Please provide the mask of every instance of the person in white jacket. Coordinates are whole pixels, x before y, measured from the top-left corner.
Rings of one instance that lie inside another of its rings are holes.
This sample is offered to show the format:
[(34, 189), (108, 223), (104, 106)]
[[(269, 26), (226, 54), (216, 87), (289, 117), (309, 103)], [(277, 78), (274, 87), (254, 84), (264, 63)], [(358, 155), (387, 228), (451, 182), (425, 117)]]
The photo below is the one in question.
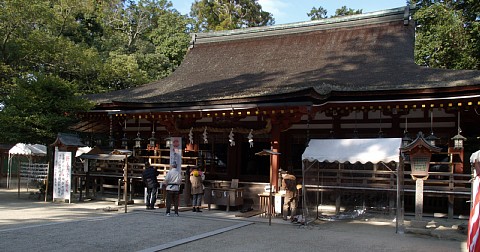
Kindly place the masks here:
[(165, 178), (166, 189), (167, 193), (166, 202), (166, 216), (170, 216), (170, 212), (172, 204), (173, 202), (174, 210), (174, 216), (178, 216), (179, 198), (180, 184), (181, 186), (182, 181), (182, 177), (180, 172), (177, 167), (176, 163), (173, 163)]

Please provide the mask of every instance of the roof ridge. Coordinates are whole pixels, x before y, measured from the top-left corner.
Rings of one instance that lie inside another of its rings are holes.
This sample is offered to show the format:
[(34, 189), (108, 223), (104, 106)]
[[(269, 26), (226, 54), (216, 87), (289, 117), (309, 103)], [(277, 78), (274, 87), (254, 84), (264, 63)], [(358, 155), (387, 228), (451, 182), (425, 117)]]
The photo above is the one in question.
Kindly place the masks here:
[[(318, 20), (298, 22), (286, 24), (269, 26), (253, 27), (231, 30), (211, 32), (201, 33), (193, 33), (192, 38), (191, 45), (198, 44), (225, 41), (251, 38), (258, 37), (282, 35), (305, 32), (316, 30), (324, 30), (343, 27), (349, 27), (368, 24), (371, 24), (405, 20), (409, 20), (409, 10), (415, 6), (407, 6), (361, 14), (330, 18)], [(358, 22), (363, 20), (366, 22)]]

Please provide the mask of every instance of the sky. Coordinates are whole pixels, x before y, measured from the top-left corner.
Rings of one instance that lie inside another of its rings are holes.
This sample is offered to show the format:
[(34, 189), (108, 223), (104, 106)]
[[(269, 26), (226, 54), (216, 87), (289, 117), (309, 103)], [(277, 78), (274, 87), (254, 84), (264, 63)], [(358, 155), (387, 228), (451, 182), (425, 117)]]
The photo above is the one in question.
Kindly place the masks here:
[[(363, 13), (371, 12), (406, 6), (406, 0), (258, 0), (259, 4), (261, 5), (263, 10), (272, 13), (275, 20), (275, 24), (284, 24), (311, 20), (307, 15), (313, 7), (322, 7), (327, 10), (327, 16), (335, 15), (335, 10), (344, 6), (355, 10), (362, 9)], [(173, 8), (177, 9), (182, 14), (189, 14), (191, 5), (195, 0), (169, 0), (173, 3)]]

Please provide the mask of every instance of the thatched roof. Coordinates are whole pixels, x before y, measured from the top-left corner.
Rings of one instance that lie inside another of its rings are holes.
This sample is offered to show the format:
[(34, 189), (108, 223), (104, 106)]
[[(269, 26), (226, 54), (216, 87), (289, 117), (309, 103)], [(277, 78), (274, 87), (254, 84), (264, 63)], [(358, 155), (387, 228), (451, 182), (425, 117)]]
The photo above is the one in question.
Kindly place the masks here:
[(266, 101), (273, 102), (308, 95), (318, 100), (327, 99), (332, 92), (376, 91), (381, 90), (401, 92), (423, 89), (480, 85), (480, 71), (432, 69), (415, 65), (413, 60), (414, 38), (414, 23), (408, 20), (408, 7), (352, 16), (291, 24), (211, 33), (196, 34), (191, 47), (180, 67), (167, 78), (143, 86), (108, 93), (88, 96), (90, 99), (99, 103), (109, 103), (113, 101), (145, 104), (154, 103), (158, 106), (173, 106), (177, 104), (225, 104), (250, 101)]

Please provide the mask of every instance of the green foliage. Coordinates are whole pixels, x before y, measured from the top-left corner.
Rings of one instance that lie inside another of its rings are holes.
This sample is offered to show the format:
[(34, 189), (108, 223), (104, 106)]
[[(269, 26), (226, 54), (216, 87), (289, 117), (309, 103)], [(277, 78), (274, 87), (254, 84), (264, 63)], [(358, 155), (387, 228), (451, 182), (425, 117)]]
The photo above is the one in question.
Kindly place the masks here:
[[(76, 95), (96, 93), (133, 87), (163, 78), (175, 70), (183, 59), (190, 41), (189, 28), (193, 27), (193, 19), (180, 15), (168, 0), (82, 0), (5, 0), (0, 2), (0, 98), (0, 105), (6, 104), (4, 110), (0, 112), (2, 133), (0, 142), (37, 142), (48, 143), (58, 132), (65, 131), (74, 120), (73, 115), (80, 107), (73, 108), (67, 101), (77, 101)], [(80, 101), (74, 105), (85, 106)], [(64, 116), (65, 111), (69, 116)]]
[[(2, 38), (0, 46), (0, 80), (12, 87), (14, 78), (36, 72), (58, 76), (65, 80), (76, 84), (80, 93), (85, 94), (102, 92), (141, 85), (164, 77), (173, 72), (183, 59), (190, 40), (188, 27), (192, 27), (193, 20), (178, 13), (167, 0), (107, 0), (103, 1), (91, 0), (80, 1), (72, 0), (53, 1), (47, 0), (7, 0), (0, 2), (1, 11), (0, 16), (0, 34)], [(3, 65), (14, 73), (5, 74)], [(8, 89), (2, 88), (2, 95), (6, 95)]]
[[(457, 2), (452, 1), (438, 2), (433, 3), (422, 1), (423, 7), (416, 11), (414, 15), (414, 19), (417, 23), (415, 46), (415, 60), (417, 64), (425, 66), (437, 68), (458, 69), (479, 69), (480, 65), (479, 42), (479, 21), (475, 15), (472, 16), (472, 11), (464, 9), (464, 2), (461, 10)], [(477, 16), (480, 14), (477, 9)]]
[(65, 132), (69, 126), (76, 121), (75, 114), (81, 111), (85, 111), (91, 107), (88, 102), (77, 97), (75, 94), (76, 87), (72, 84), (65, 81), (58, 77), (42, 75), (30, 75), (19, 80), (17, 87), (6, 100), (4, 110), (0, 112), (0, 142), (13, 144), (18, 142), (31, 143), (41, 143), (48, 144), (52, 143), (55, 139), (57, 132)]
[(341, 8), (337, 9), (336, 8), (335, 15), (331, 16), (332, 17), (347, 16), (349, 15), (362, 14), (362, 9), (356, 10), (349, 8), (345, 7), (347, 6), (342, 6)]
[(129, 88), (137, 86), (138, 81), (139, 83), (148, 81), (147, 73), (139, 68), (139, 65), (134, 55), (130, 54), (124, 54), (116, 52), (111, 52), (110, 56), (107, 63), (101, 73), (99, 78), (104, 82), (109, 83), (108, 90), (113, 90), (111, 89), (117, 90)]
[(0, 62), (0, 102), (6, 100), (8, 96), (11, 92), (14, 87), (13, 83), (10, 83), (9, 80), (11, 80), (14, 75), (14, 71), (12, 70), (10, 66), (7, 65), (2, 62)]
[(250, 27), (272, 25), (274, 22), (273, 16), (269, 12), (263, 11), (261, 5), (255, 0), (196, 0), (192, 5), (190, 14), (196, 21), (195, 30), (200, 31), (212, 31), (229, 30)]
[(311, 20), (318, 20), (327, 18), (327, 10), (320, 6), (318, 9), (316, 7), (312, 7), (312, 9), (308, 14), (307, 12), (307, 16), (311, 18)]
[[(155, 46), (155, 51), (150, 55), (146, 55), (143, 62), (145, 65), (142, 64), (142, 68), (150, 72), (149, 77), (153, 79), (163, 78), (175, 70), (180, 64), (187, 51), (191, 38), (189, 34), (191, 31), (189, 28), (194, 21), (191, 19), (181, 15), (176, 10), (171, 12), (168, 12), (158, 18), (156, 28), (149, 35), (149, 39)], [(155, 74), (154, 75), (153, 70), (158, 69)], [(158, 60), (157, 62), (151, 61), (152, 59)]]
[[(327, 10), (320, 6), (321, 7), (317, 8), (313, 7), (311, 11), (307, 14), (311, 19), (312, 20), (318, 20), (328, 18), (327, 15)], [(340, 7), (342, 8), (336, 9), (335, 14), (335, 15), (330, 16), (330, 18), (342, 16), (345, 16), (358, 14), (362, 14), (362, 10), (361, 9), (357, 10), (352, 9), (345, 6)]]

